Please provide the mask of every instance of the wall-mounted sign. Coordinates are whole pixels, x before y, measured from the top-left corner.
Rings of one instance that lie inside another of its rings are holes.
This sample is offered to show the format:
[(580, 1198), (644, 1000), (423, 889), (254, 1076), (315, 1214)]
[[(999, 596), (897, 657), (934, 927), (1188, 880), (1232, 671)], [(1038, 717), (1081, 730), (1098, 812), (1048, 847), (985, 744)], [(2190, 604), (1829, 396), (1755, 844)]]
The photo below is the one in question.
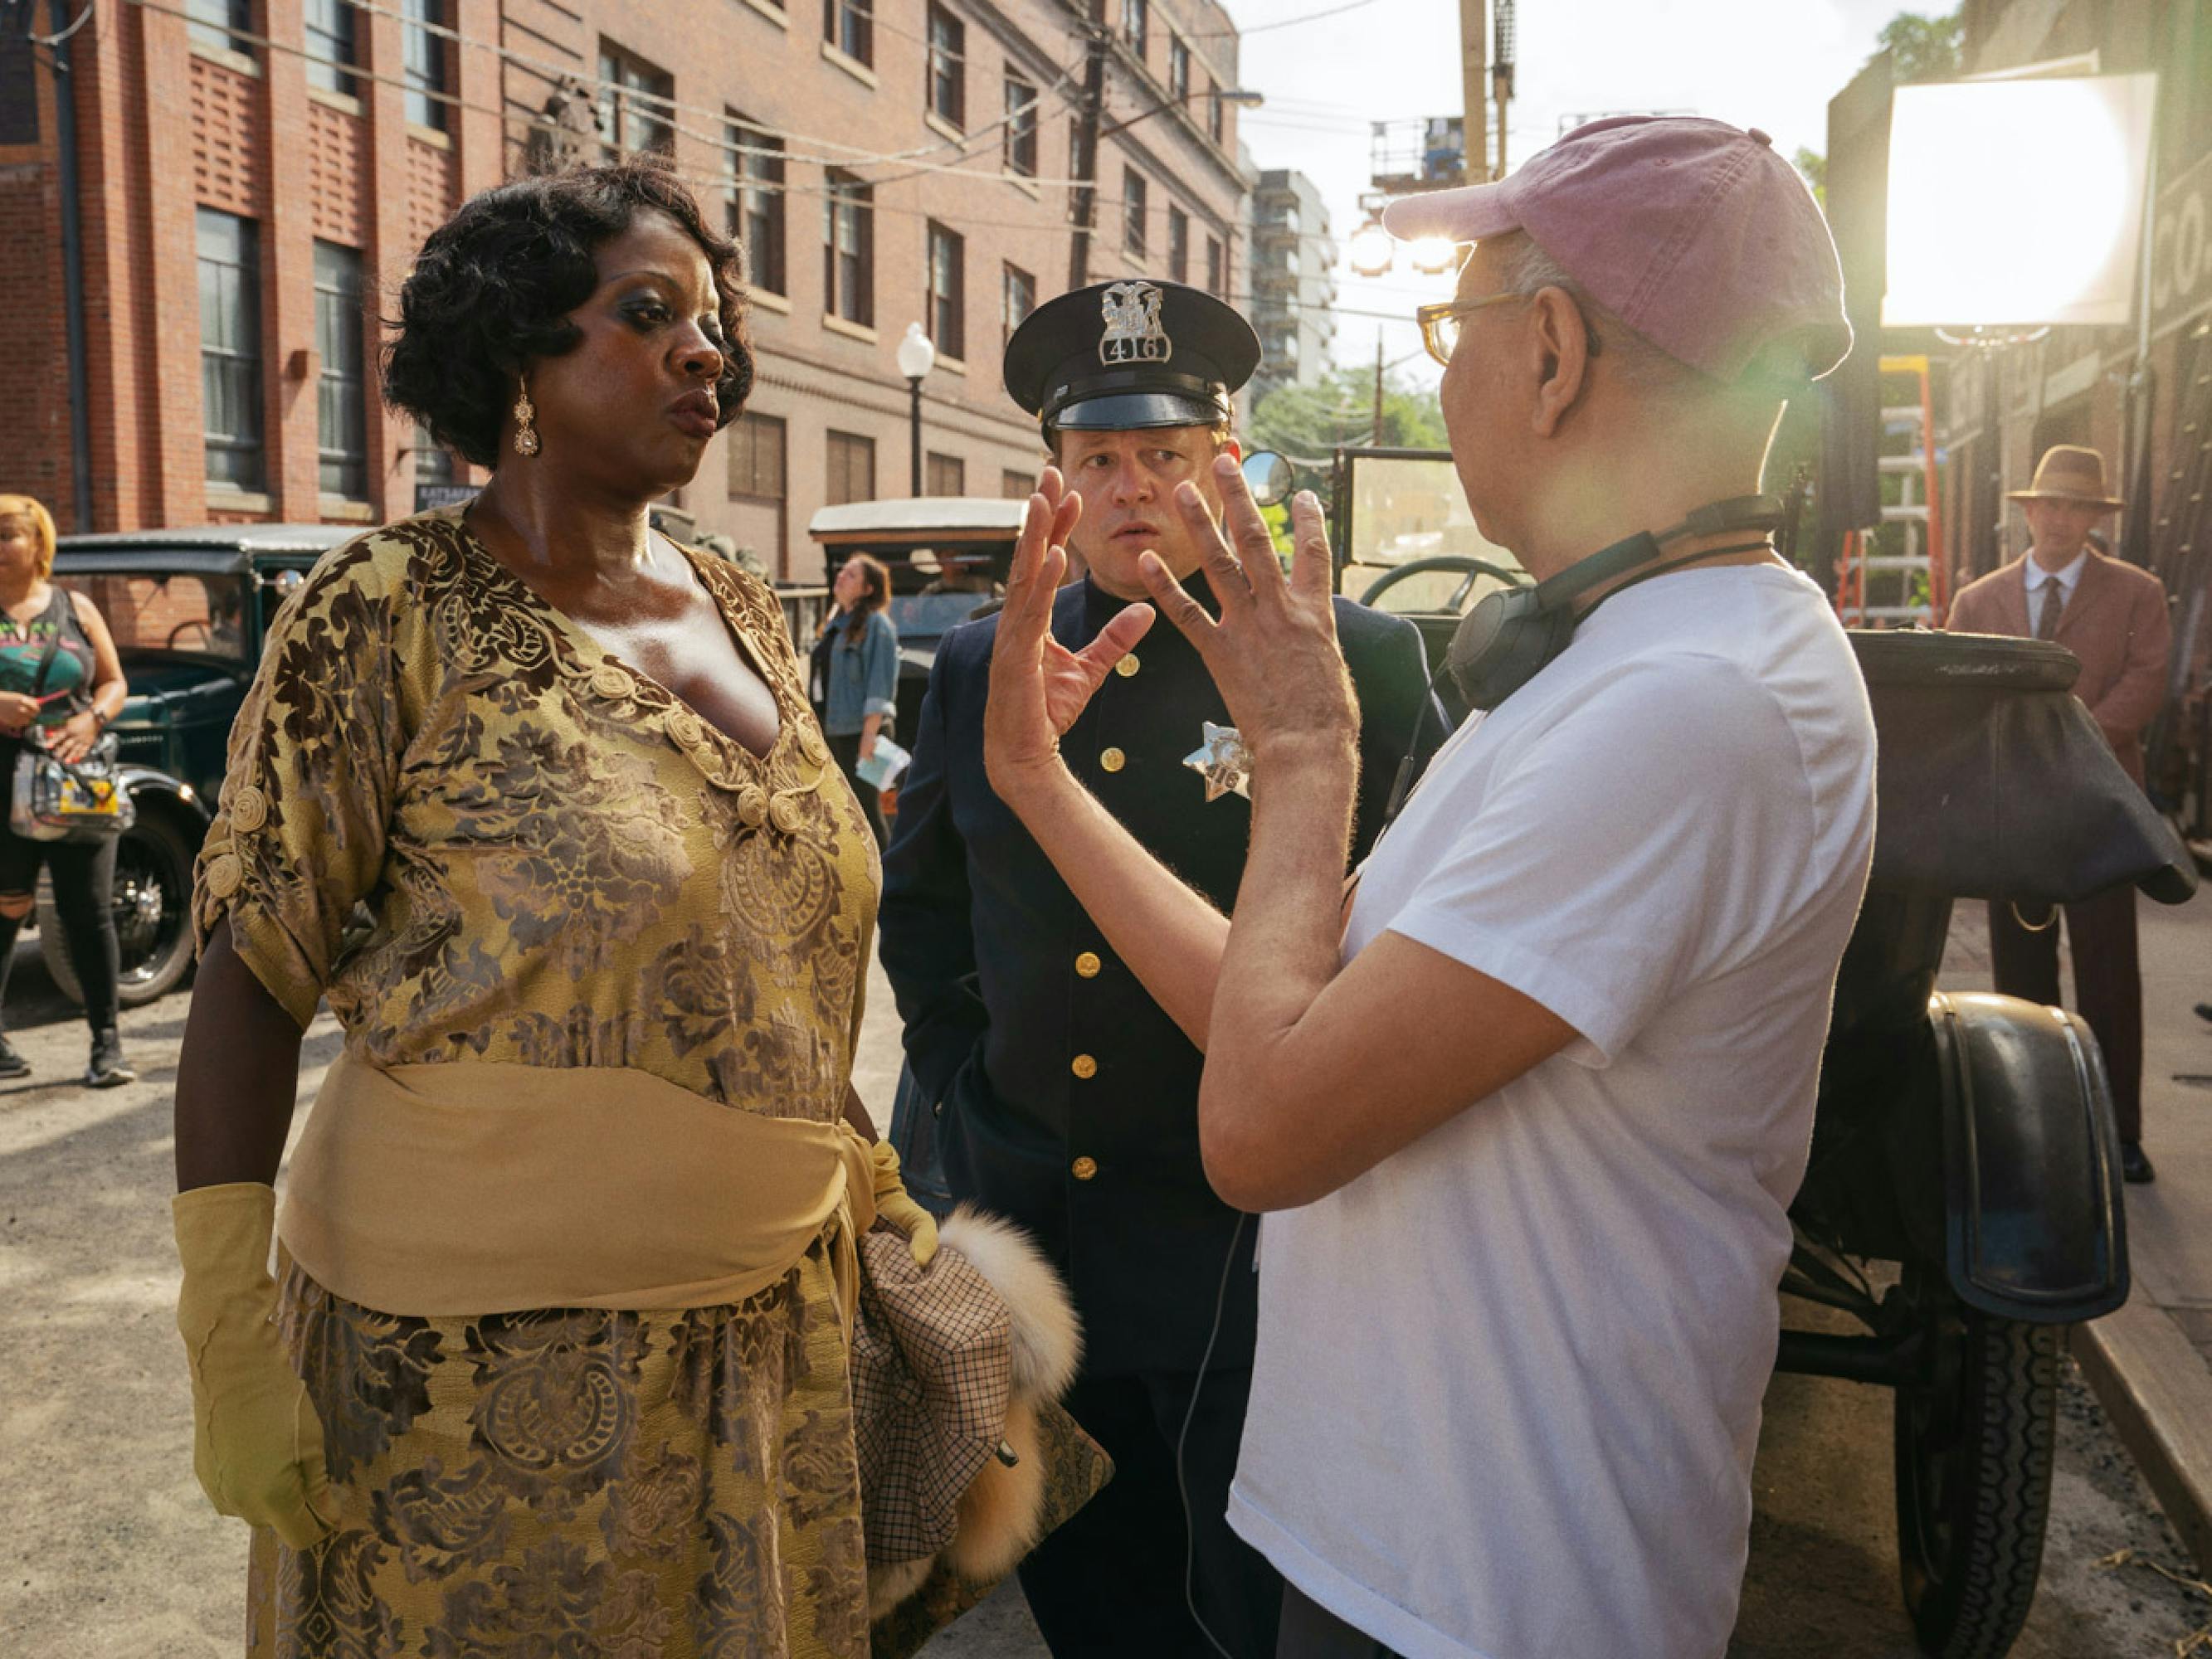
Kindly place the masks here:
[(474, 484), (447, 483), (416, 483), (415, 489), (415, 512), (423, 512), (440, 507), (465, 503), (478, 494), (481, 487)]
[(2150, 298), (2152, 332), (2154, 337), (2189, 323), (2212, 304), (2212, 154), (2208, 154), (2160, 193), (2154, 210)]

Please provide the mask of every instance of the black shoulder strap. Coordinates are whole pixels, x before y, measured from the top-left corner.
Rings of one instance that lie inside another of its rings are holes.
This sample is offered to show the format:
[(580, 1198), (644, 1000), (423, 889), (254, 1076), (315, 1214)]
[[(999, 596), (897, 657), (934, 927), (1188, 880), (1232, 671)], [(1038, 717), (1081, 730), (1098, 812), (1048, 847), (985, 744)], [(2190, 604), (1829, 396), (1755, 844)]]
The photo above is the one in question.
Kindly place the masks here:
[(34, 699), (44, 694), (48, 676), (59, 651), (61, 641), (58, 629), (50, 637), (41, 658), (31, 695)]

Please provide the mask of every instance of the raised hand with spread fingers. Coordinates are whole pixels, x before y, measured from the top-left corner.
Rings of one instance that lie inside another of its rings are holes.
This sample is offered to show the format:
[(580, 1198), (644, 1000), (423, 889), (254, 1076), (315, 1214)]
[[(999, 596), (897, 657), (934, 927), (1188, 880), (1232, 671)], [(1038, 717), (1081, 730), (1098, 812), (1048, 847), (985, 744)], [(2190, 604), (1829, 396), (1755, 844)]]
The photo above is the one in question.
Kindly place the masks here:
[(1069, 651), (1050, 632), (1054, 599), (1067, 569), (1066, 542), (1079, 519), (1082, 503), (1055, 467), (1047, 466), (1031, 498), (1015, 551), (1003, 606), (997, 617), (984, 734), (985, 767), (994, 790), (1011, 805), (1032, 791), (1038, 781), (1065, 775), (1058, 744), (1115, 665), (1144, 637), (1155, 618), (1152, 606), (1139, 602), (1121, 611), (1082, 651)]
[[(1157, 555), (1145, 554), (1139, 569), (1160, 611), (1199, 651), (1255, 761), (1254, 787), (1262, 788), (1269, 755), (1299, 747), (1327, 753), (1355, 770), (1358, 725), (1358, 701), (1337, 641), (1330, 550), (1321, 507), (1311, 492), (1300, 491), (1290, 506), (1295, 546), (1289, 574), (1284, 573), (1270, 533), (1233, 457), (1214, 462), (1215, 483), (1223, 502), (1224, 520), (1217, 526), (1195, 485), (1186, 482), (1174, 491), (1174, 504), (1201, 550), (1204, 573), (1221, 610), (1217, 618), (1190, 596)], [(1348, 823), (1351, 787), (1344, 787)]]

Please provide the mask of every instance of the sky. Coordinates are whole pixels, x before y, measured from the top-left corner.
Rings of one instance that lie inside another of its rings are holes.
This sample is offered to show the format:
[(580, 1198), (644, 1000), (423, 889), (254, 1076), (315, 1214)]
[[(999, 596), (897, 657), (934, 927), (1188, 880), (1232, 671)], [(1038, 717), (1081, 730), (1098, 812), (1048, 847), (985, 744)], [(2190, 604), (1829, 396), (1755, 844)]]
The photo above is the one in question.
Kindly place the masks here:
[[(1516, 95), (1509, 107), (1508, 168), (1559, 137), (1563, 116), (1661, 111), (1702, 114), (1766, 131), (1786, 157), (1801, 146), (1824, 151), (1826, 105), (1873, 53), (1880, 28), (1900, 10), (1942, 11), (1940, 0), (1917, 7), (1905, 0), (1518, 0)], [(1355, 278), (1340, 258), (1345, 239), (1364, 219), (1357, 204), (1368, 182), (1371, 121), (1460, 113), (1462, 96), (1456, 0), (1365, 0), (1333, 15), (1292, 22), (1347, 0), (1227, 0), (1241, 31), (1241, 82), (1266, 94), (1265, 106), (1240, 112), (1240, 135), (1259, 167), (1292, 167), (1311, 177), (1323, 197), (1340, 250), (1338, 360), (1371, 367), (1380, 327), (1387, 361), (1411, 357), (1396, 372), (1425, 384), (1435, 378), (1409, 315), (1415, 306), (1449, 295), (1451, 278), (1419, 276), (1401, 258), (1385, 277)], [(1407, 320), (1382, 323), (1359, 312), (1384, 312)]]

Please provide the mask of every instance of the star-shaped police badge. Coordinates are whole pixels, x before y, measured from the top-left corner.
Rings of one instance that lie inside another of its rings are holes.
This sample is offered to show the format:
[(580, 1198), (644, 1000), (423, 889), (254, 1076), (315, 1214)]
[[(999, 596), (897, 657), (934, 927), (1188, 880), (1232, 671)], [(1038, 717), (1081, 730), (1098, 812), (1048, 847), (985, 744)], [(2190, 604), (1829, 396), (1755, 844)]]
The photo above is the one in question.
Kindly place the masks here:
[(1250, 799), (1249, 783), (1253, 759), (1237, 727), (1203, 722), (1204, 744), (1185, 758), (1183, 763), (1204, 776), (1206, 801), (1210, 803), (1231, 792)]

